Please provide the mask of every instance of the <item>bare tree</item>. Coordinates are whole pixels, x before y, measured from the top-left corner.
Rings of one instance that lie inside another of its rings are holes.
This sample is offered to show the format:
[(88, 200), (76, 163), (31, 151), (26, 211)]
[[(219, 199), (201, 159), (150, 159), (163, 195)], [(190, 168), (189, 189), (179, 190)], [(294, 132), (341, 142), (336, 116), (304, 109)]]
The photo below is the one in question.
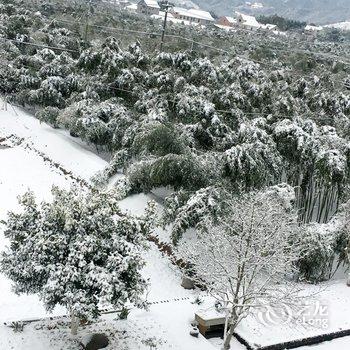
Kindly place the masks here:
[(223, 349), (229, 349), (231, 339), (238, 324), (256, 308), (278, 303), (290, 305), (295, 302), (301, 290), (297, 283), (293, 282), (294, 264), (300, 257), (302, 253), (297, 238), (297, 215), (283, 198), (275, 192), (270, 190), (264, 193), (255, 193), (243, 196), (239, 199), (234, 199), (228, 203), (230, 215), (224, 217), (221, 226), (209, 226), (207, 230), (198, 234), (198, 239), (193, 243), (184, 243), (179, 246), (179, 253), (190, 263), (191, 269), (190, 274), (195, 280), (205, 284), (210, 294), (220, 301), (226, 311), (226, 320), (224, 342)]

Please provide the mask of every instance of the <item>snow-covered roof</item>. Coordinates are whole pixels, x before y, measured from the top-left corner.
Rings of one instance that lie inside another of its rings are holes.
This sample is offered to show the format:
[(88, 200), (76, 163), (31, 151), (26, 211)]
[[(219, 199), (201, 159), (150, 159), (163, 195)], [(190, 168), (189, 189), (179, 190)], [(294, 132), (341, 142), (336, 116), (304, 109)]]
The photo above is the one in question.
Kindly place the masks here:
[(324, 27), (320, 26), (306, 25), (305, 30), (308, 31), (319, 31), (323, 29), (323, 28)]
[(258, 28), (267, 29), (272, 30), (276, 28), (277, 26), (273, 24), (262, 24), (258, 22), (254, 16), (247, 15), (236, 11), (235, 13), (237, 17), (241, 19), (241, 24), (251, 27)]
[(210, 13), (206, 11), (197, 9), (190, 9), (189, 12), (195, 17), (210, 21), (214, 21), (214, 19)]
[[(176, 18), (174, 16), (172, 13), (168, 12), (168, 21), (174, 23), (187, 25), (196, 26), (198, 25), (198, 23), (192, 22), (189, 21)], [(155, 14), (150, 17), (152, 18), (162, 20), (164, 20), (165, 14), (165, 12), (161, 11), (160, 11), (158, 15)]]
[(257, 19), (253, 16), (247, 15), (237, 11), (235, 12), (237, 17), (242, 19), (242, 24), (253, 27), (262, 28), (265, 26), (261, 24), (256, 20)]
[(179, 7), (173, 7), (172, 11), (182, 16), (185, 16), (193, 18), (205, 20), (210, 21), (214, 21), (214, 19), (210, 13), (206, 11), (197, 9), (187, 9)]
[(136, 11), (137, 9), (137, 4), (133, 4), (126, 6), (126, 10), (127, 9), (131, 11)]
[(235, 19), (235, 18), (227, 16), (225, 16), (225, 17), (229, 23), (234, 24), (238, 21)]
[(143, 1), (148, 7), (155, 8), (159, 9), (160, 7), (157, 1), (158, 0), (143, 0)]
[(277, 29), (277, 25), (273, 24), (267, 24), (263, 25), (264, 27), (265, 28), (271, 30), (275, 29), (276, 27)]

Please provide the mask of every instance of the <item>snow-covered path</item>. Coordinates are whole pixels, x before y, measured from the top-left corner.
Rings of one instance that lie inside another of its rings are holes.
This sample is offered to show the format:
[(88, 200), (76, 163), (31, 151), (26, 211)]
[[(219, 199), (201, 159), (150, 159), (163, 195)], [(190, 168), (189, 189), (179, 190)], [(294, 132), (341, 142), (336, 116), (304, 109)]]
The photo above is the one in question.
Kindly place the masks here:
[(102, 169), (106, 166), (107, 162), (93, 152), (93, 149), (85, 144), (80, 139), (71, 137), (67, 131), (55, 129), (43, 123), (41, 123), (33, 116), (19, 108), (15, 107), (15, 111), (8, 107), (8, 111), (0, 111), (0, 134), (7, 135), (15, 134), (19, 137), (24, 138), (27, 142), (32, 143), (34, 147), (77, 175), (88, 180), (98, 171)]

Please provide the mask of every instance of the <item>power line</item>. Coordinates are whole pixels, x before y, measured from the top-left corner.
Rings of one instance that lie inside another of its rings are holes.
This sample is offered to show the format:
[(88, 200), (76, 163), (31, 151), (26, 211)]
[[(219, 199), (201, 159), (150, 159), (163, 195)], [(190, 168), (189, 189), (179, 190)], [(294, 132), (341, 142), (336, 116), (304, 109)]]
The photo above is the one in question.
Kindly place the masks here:
[[(233, 52), (210, 45), (202, 43), (186, 37), (178, 35), (173, 34), (169, 34), (153, 32), (148, 32), (132, 30), (127, 29), (123, 28), (103, 26), (99, 25), (91, 25), (89, 26), (96, 28), (102, 29), (113, 33), (114, 31), (125, 32), (144, 35), (151, 36), (159, 36), (163, 37), (173, 38), (185, 41), (196, 45), (214, 50), (218, 52), (227, 54), (231, 55), (234, 54)], [(336, 55), (330, 53), (326, 53), (318, 51), (312, 51), (304, 49), (293, 49), (293, 50), (276, 47), (271, 47), (270, 45), (260, 44), (265, 48), (282, 52), (294, 53), (299, 53), (322, 57), (323, 58), (338, 60), (341, 63), (350, 66), (350, 61), (345, 61), (340, 57)], [(261, 60), (243, 57), (241, 56), (242, 59), (247, 59), (254, 62), (264, 65), (269, 65)], [(76, 23), (83, 24), (80, 22), (73, 22), (65, 20), (56, 20), (59, 22), (65, 23), (73, 25), (78, 24)], [(239, 31), (246, 31), (246, 30), (239, 28)]]
[[(296, 52), (306, 54), (310, 54), (323, 56), (327, 58), (332, 58), (340, 60), (339, 59), (341, 58), (339, 56), (329, 53), (317, 51), (312, 51), (304, 49), (295, 49), (291, 50), (275, 47), (269, 47), (270, 49), (274, 49), (278, 51), (290, 52), (294, 53)], [(236, 32), (245, 32), (250, 34), (254, 34), (258, 33), (262, 35), (262, 36), (269, 32), (263, 32), (255, 31), (253, 32), (248, 30), (241, 27), (237, 27), (235, 31)], [(189, 41), (192, 39), (188, 39), (180, 36), (171, 35), (167, 35), (168, 37), (171, 36), (175, 37)], [(228, 52), (225, 50), (215, 48), (224, 52)], [(350, 62), (346, 62), (346, 64), (350, 64)], [(208, 47), (213, 48), (212, 46), (208, 46)], [(211, 37), (207, 36), (205, 36), (209, 38)]]
[[(297, 78), (304, 79), (302, 78), (307, 78), (311, 79), (315, 76), (312, 73), (308, 74), (300, 75), (295, 72), (288, 70), (285, 73), (294, 75)], [(44, 46), (34, 43), (28, 43), (26, 44), (31, 45), (38, 46), (53, 49), (53, 50), (58, 49), (56, 50), (62, 49), (62, 48), (54, 46)], [(263, 63), (258, 61), (252, 60), (249, 58), (236, 55), (235, 56), (235, 57), (241, 60), (251, 62), (249, 61), (255, 62), (259, 64)], [(338, 83), (344, 86), (344, 81), (336, 80), (331, 80), (331, 82), (336, 83)], [(26, 67), (32, 69), (35, 67), (28, 65), (27, 65), (21, 62), (20, 64), (22, 67)], [(276, 68), (275, 66), (269, 65), (265, 63), (264, 64), (267, 66), (271, 68)], [(329, 91), (325, 88), (318, 92), (326, 92)], [(133, 91), (123, 89), (125, 90), (122, 91), (128, 92), (132, 92)], [(79, 51), (75, 50), (70, 50), (77, 53), (79, 53)], [(206, 45), (210, 48), (212, 46)], [(279, 68), (284, 68), (282, 67), (276, 67)], [(2, 40), (6, 40), (8, 39), (4, 39)], [(198, 43), (196, 42), (194, 41), (194, 43)], [(229, 53), (228, 50), (227, 53)], [(18, 42), (21, 43), (23, 42)]]
[[(124, 32), (128, 33), (145, 35), (150, 36), (161, 36), (161, 34), (156, 32), (152, 32), (142, 31), (133, 30), (122, 28), (106, 26), (96, 25), (90, 24), (90, 28), (91, 27), (102, 29), (106, 31), (110, 31), (110, 33), (112, 33), (116, 31), (119, 32)], [(57, 20), (55, 21), (73, 25), (80, 24), (82, 25), (83, 23), (78, 21), (76, 22), (69, 21), (65, 20)]]
[[(317, 51), (313, 51), (304, 49), (300, 49), (294, 48), (293, 50), (289, 49), (282, 48), (276, 47), (272, 47), (270, 44), (269, 47), (266, 43), (262, 43), (259, 47), (267, 48), (266, 47), (272, 50), (287, 52), (309, 54), (323, 56), (327, 58), (339, 59), (342, 57), (337, 56), (337, 55), (325, 52)], [(235, 29), (234, 33), (241, 33), (239, 32), (247, 33), (251, 35), (254, 34), (254, 35), (258, 34), (262, 36), (267, 33), (270, 33), (265, 31), (264, 32), (260, 32), (259, 30), (252, 31), (245, 29), (241, 27), (232, 27), (232, 29)], [(350, 64), (350, 61), (347, 61), (342, 63), (349, 64)]]
[(29, 42), (25, 42), (17, 40), (4, 38), (0, 38), (0, 40), (17, 44), (21, 44), (31, 46), (37, 47), (63, 51), (75, 53), (80, 53), (79, 51), (65, 48), (52, 46), (37, 43)]
[[(212, 46), (200, 43), (201, 42), (194, 41), (191, 39), (185, 38), (175, 35), (168, 35), (175, 38), (180, 38), (184, 40), (189, 42), (194, 43), (200, 46), (204, 46), (208, 48), (219, 50), (223, 53), (233, 55), (237, 58), (239, 59), (264, 65), (274, 69), (279, 69), (284, 67), (278, 66), (274, 66), (270, 64), (247, 57), (241, 56), (229, 51), (220, 49)], [(31, 46), (51, 49), (54, 50), (66, 51), (76, 53), (81, 53), (77, 50), (67, 49), (61, 47), (45, 45), (37, 43), (29, 42), (24, 42), (16, 40), (3, 38), (0, 38), (0, 40), (20, 44), (30, 45)], [(302, 75), (304, 76), (300, 76), (300, 78), (306, 77), (311, 78), (311, 75)], [(338, 81), (333, 81), (342, 84), (344, 84), (343, 80), (342, 82)], [(296, 73), (289, 71), (286, 72), (289, 73)], [(29, 66), (28, 66), (28, 68), (34, 68)]]
[[(113, 19), (110, 15), (109, 11), (116, 8), (115, 5), (107, 3), (102, 3), (104, 4), (94, 4), (94, 6), (104, 10), (104, 12), (98, 11), (94, 11), (94, 13), (99, 14), (106, 16), (107, 16)], [(247, 33), (256, 35), (258, 33), (262, 35), (266, 34), (264, 33), (258, 31), (254, 31), (254, 32), (248, 30), (241, 27), (239, 27), (237, 32), (247, 32)], [(323, 55), (327, 55), (328, 59), (330, 57), (329, 54), (321, 52), (316, 52), (308, 50), (299, 50), (299, 52), (304, 53), (310, 53)], [(163, 35), (160, 33), (152, 33), (148, 32), (134, 31), (134, 33), (143, 34), (157, 35), (159, 36)], [(280, 49), (279, 50), (284, 50), (288, 52), (297, 52), (298, 50), (299, 49), (291, 50), (284, 49)], [(111, 29), (115, 30), (126, 31), (128, 30), (122, 29), (121, 29), (113, 27), (109, 27)], [(125, 12), (125, 8), (120, 7), (118, 11)], [(339, 59), (339, 56), (334, 55), (331, 57), (338, 59)], [(107, 27), (101, 26), (96, 26), (95, 24), (95, 27), (105, 28), (109, 28)], [(58, 21), (64, 22), (65, 20), (60, 20), (54, 19)], [(86, 9), (88, 9), (88, 5), (86, 3)], [(128, 32), (133, 32), (129, 29)], [(338, 7), (336, 8), (340, 8), (342, 7)], [(277, 50), (279, 49), (278, 48), (275, 49)], [(76, 22), (72, 23), (75, 24)], [(70, 2), (67, 3), (70, 4)], [(137, 17), (140, 18), (140, 16)]]
[[(179, 39), (203, 47), (211, 49), (218, 52), (236, 56), (242, 59), (254, 62), (260, 64), (270, 66), (267, 63), (257, 60), (238, 55), (233, 52), (226, 50), (210, 45), (199, 42), (189, 38), (184, 37), (179, 35), (169, 34), (164, 35), (164, 37)], [(123, 28), (111, 27), (96, 25), (89, 25), (92, 27), (102, 29), (107, 31), (108, 29), (112, 33), (115, 31), (124, 32), (143, 35), (152, 36), (163, 36), (163, 33), (151, 32), (145, 32), (125, 29)], [(65, 23), (73, 25), (80, 22), (74, 22), (63, 20), (56, 20), (59, 22)], [(163, 42), (164, 44), (164, 39)]]

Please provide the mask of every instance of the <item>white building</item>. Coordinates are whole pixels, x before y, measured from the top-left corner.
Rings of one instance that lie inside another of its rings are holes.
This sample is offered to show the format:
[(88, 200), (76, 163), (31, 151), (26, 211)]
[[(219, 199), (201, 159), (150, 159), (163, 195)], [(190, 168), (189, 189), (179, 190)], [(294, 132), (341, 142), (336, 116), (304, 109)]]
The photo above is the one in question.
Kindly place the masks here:
[(158, 0), (141, 0), (137, 5), (137, 12), (148, 15), (158, 15), (160, 11), (160, 7), (157, 1)]
[(197, 9), (187, 9), (179, 7), (174, 7), (169, 11), (172, 13), (173, 17), (179, 20), (187, 21), (190, 23), (194, 23), (203, 25), (207, 25), (214, 22), (215, 21), (211, 14), (209, 12)]
[(262, 3), (256, 2), (252, 4), (251, 3), (251, 8), (256, 9), (260, 9), (264, 7)]
[(236, 17), (237, 25), (240, 26), (244, 27), (251, 30), (263, 29), (272, 30), (276, 29), (277, 26), (272, 24), (262, 24), (258, 22), (254, 16), (246, 15), (242, 13), (236, 11), (235, 13)]

